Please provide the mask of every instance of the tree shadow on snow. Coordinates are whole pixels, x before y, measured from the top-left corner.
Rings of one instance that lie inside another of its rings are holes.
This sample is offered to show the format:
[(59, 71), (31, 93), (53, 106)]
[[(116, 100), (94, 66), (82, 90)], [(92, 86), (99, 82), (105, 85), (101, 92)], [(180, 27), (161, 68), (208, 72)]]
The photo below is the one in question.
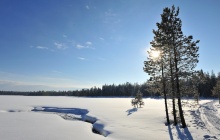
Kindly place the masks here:
[(82, 115), (80, 116), (88, 114), (90, 112), (86, 109), (74, 108), (68, 108), (52, 107), (47, 107), (43, 106), (45, 107), (33, 107), (35, 108), (30, 111), (39, 112), (45, 112), (60, 113), (71, 114), (78, 115)]
[(137, 111), (139, 109), (135, 108), (131, 108), (133, 109), (129, 109), (125, 112), (128, 112), (127, 116), (128, 116)]
[(177, 124), (176, 128), (179, 138), (179, 139), (184, 140), (193, 140), (193, 138), (187, 127), (185, 128), (181, 128), (181, 130)]
[(170, 140), (174, 140), (173, 137), (172, 131), (170, 125), (168, 125), (169, 134), (170, 136)]

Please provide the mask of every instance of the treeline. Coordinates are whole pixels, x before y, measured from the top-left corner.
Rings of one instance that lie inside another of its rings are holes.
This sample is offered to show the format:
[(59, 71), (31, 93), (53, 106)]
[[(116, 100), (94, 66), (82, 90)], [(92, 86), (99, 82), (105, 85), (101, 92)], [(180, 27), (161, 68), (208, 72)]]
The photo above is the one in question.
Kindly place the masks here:
[[(210, 98), (217, 97), (216, 93), (214, 93), (214, 89), (216, 88), (220, 88), (220, 85), (217, 84), (219, 80), (220, 83), (220, 72), (216, 75), (213, 70), (211, 73), (211, 74), (208, 72), (203, 72), (203, 70), (199, 70), (201, 71), (194, 71), (196, 72), (192, 76), (188, 78), (180, 79), (180, 88), (182, 95), (182, 97), (188, 97), (193, 98), (191, 97), (199, 98), (197, 97)], [(162, 87), (162, 83), (159, 81), (151, 80), (151, 79), (146, 82), (148, 88), (147, 89), (149, 94), (150, 92), (151, 96), (161, 96), (162, 92), (161, 93)], [(167, 85), (166, 89), (168, 98), (170, 98), (172, 97), (170, 89), (168, 85)]]
[[(37, 91), (26, 92), (16, 91), (0, 91), (0, 95), (14, 95), (35, 96), (92, 96), (103, 96), (103, 97), (107, 96), (111, 96), (134, 97), (139, 90), (143, 95), (145, 97), (156, 97), (163, 96), (159, 90), (158, 89), (160, 85), (156, 82), (151, 82), (153, 81), (149, 80), (146, 82), (141, 84), (135, 83), (131, 83), (127, 82), (123, 84), (116, 85), (114, 84), (108, 85), (104, 84), (101, 88), (97, 87), (92, 87), (89, 89), (85, 89), (70, 91), (43, 91), (45, 90)], [(197, 96), (207, 98), (213, 97), (213, 93), (212, 91), (216, 84), (220, 79), (220, 71), (217, 76), (216, 76), (212, 70), (211, 75), (209, 72), (205, 73), (201, 70), (198, 75), (186, 81), (182, 81), (181, 84), (181, 89), (187, 89), (189, 90), (184, 90), (184, 94), (181, 96), (188, 97), (195, 97)], [(168, 93), (168, 97), (169, 99), (169, 95)]]
[[(212, 70), (211, 74), (209, 73), (203, 73), (202, 69), (201, 71), (200, 71), (198, 76), (191, 79), (191, 85), (192, 87), (194, 83), (197, 89), (198, 89), (198, 93), (200, 97), (209, 98), (209, 97), (213, 97), (217, 96), (213, 92), (214, 87), (218, 86), (217, 85), (217, 82), (220, 81), (220, 71), (216, 76), (214, 72)], [(195, 81), (197, 82), (193, 82), (193, 80)]]
[(117, 85), (113, 84), (112, 85), (108, 85), (106, 84), (101, 87), (103, 88), (95, 87), (97, 86), (92, 87), (89, 89), (85, 89), (70, 91), (43, 91), (45, 90), (37, 91), (24, 92), (18, 91), (0, 91), (0, 95), (15, 95), (34, 96), (92, 96), (127, 96), (125, 97), (131, 96), (135, 96), (139, 89), (143, 94), (145, 96), (150, 96), (150, 94), (147, 90), (147, 85), (146, 83), (140, 84), (136, 83), (132, 83), (126, 82), (127, 83)]

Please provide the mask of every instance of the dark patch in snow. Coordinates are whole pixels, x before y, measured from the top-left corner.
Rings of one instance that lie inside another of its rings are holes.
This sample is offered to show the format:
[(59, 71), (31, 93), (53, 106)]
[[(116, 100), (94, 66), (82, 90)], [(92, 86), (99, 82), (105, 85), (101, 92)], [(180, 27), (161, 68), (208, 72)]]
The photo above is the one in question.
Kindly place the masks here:
[(33, 107), (35, 108), (31, 110), (35, 112), (41, 111), (46, 112), (62, 113), (68, 114), (81, 115), (86, 115), (89, 111), (87, 109), (73, 108), (67, 108), (51, 107)]
[(92, 131), (93, 133), (103, 135), (105, 137), (107, 137), (110, 133), (110, 131), (104, 130), (104, 125), (102, 124), (96, 123), (98, 119), (95, 117), (90, 116), (86, 115), (90, 112), (86, 109), (76, 108), (69, 108), (51, 107), (33, 107), (35, 108), (30, 111), (39, 112), (47, 112), (54, 113), (58, 115), (64, 119), (67, 120), (75, 121), (74, 120), (86, 122), (91, 123), (93, 127), (92, 126)]
[(93, 133), (101, 135), (100, 132), (93, 128), (92, 127), (92, 131)]
[(179, 139), (184, 140), (193, 140), (193, 138), (187, 127), (186, 128), (182, 128), (178, 125), (177, 124), (176, 129), (178, 133)]
[(174, 140), (173, 137), (173, 135), (171, 129), (171, 125), (168, 125), (169, 134), (170, 138), (170, 140)]
[(103, 124), (95, 123), (93, 125), (92, 131), (97, 134), (104, 135), (102, 136), (106, 137), (112, 132), (105, 130), (104, 129), (104, 125)]
[(15, 110), (11, 109), (4, 112), (14, 113), (19, 112), (25, 112), (21, 110)]
[(76, 120), (81, 121), (81, 117), (78, 117), (72, 114), (58, 114), (59, 116), (66, 120), (73, 120), (71, 121)]
[(198, 127), (196, 128), (200, 127), (202, 129), (206, 129), (205, 123), (201, 120), (200, 111), (198, 110), (194, 111), (190, 111), (190, 115), (192, 115), (193, 119), (191, 122), (192, 122), (193, 125), (194, 123), (193, 127)]
[(139, 109), (135, 108), (131, 108), (133, 109), (129, 109), (125, 112), (128, 112), (127, 116), (128, 116), (137, 111)]
[(202, 140), (213, 140), (217, 139), (216, 136), (214, 136), (204, 135), (203, 137), (205, 138)]
[(92, 124), (94, 124), (97, 120), (97, 118), (91, 116), (85, 115), (83, 117), (82, 115), (82, 120), (86, 122), (88, 122)]
[(14, 110), (8, 110), (8, 112), (17, 112)]

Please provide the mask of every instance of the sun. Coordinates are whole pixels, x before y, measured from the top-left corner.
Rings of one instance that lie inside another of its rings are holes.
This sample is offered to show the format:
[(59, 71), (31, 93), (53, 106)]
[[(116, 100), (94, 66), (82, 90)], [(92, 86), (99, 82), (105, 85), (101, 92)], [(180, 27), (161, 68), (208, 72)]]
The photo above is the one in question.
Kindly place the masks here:
[(154, 58), (158, 58), (160, 56), (160, 52), (158, 51), (153, 51), (151, 52), (152, 54), (153, 59)]

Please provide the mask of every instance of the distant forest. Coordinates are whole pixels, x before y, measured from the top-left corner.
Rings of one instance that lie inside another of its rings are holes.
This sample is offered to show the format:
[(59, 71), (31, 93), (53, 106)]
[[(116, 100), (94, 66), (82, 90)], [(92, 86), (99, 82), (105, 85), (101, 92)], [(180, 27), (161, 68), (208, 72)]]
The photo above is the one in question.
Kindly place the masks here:
[[(14, 95), (35, 96), (87, 96), (91, 97), (98, 96), (113, 96), (130, 97), (134, 97), (138, 91), (142, 92), (143, 96), (146, 97), (156, 97), (163, 96), (162, 94), (161, 96), (160, 86), (160, 82), (151, 81), (151, 77), (149, 80), (144, 83), (140, 84), (136, 83), (131, 83), (127, 82), (123, 84), (115, 85), (116, 84), (108, 85), (103, 85), (102, 88), (96, 87), (95, 86), (90, 88), (91, 89), (85, 89), (70, 91), (43, 91), (45, 90), (37, 91), (24, 92), (18, 91), (0, 91), (0, 95)], [(204, 73), (201, 69), (199, 76), (195, 77), (193, 77), (190, 79), (181, 81), (181, 86), (184, 92), (181, 96), (188, 97), (194, 97), (199, 95), (199, 97), (209, 98), (210, 97), (214, 97), (213, 93), (212, 92), (214, 87), (217, 86), (217, 81), (220, 81), (220, 71), (217, 76), (215, 75), (213, 71), (211, 73)], [(169, 93), (168, 96), (169, 98)]]

